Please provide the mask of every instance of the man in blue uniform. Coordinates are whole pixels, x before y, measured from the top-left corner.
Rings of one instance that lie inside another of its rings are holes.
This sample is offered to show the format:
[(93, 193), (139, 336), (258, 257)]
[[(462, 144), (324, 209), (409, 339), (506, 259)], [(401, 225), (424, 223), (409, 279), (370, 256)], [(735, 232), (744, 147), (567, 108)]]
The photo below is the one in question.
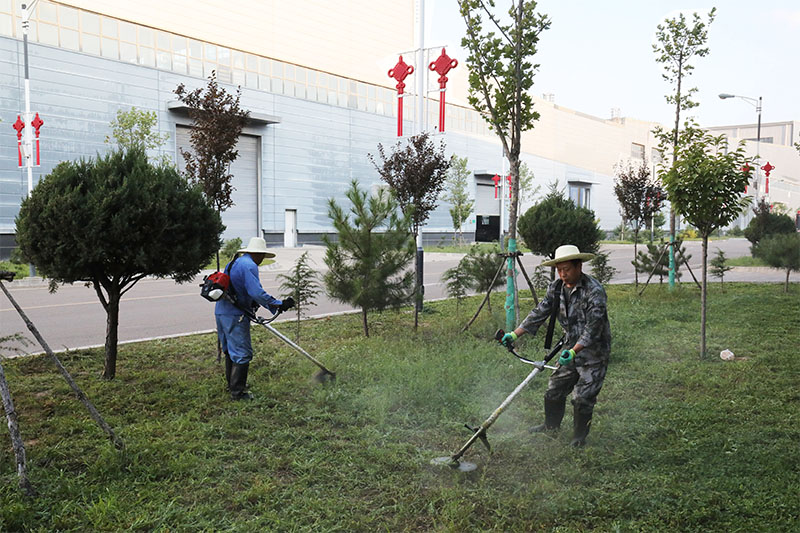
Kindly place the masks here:
[(545, 296), (539, 304), (512, 333), (506, 334), (501, 341), (506, 345), (526, 333), (535, 334), (539, 327), (550, 317), (555, 302), (556, 290), (560, 291), (558, 319), (566, 336), (564, 348), (559, 359), (559, 367), (551, 376), (544, 397), (545, 423), (533, 428), (534, 433), (559, 429), (564, 414), (566, 398), (573, 391), (574, 432), (571, 445), (577, 447), (583, 446), (590, 429), (594, 405), (601, 389), (609, 362), (611, 336), (607, 310), (607, 297), (602, 284), (592, 277), (582, 272), (582, 262), (594, 258), (593, 254), (580, 252), (575, 245), (563, 245), (556, 250), (554, 259), (543, 262), (542, 266), (555, 266), (560, 278), (550, 284)]
[(252, 399), (252, 395), (246, 390), (248, 370), (253, 354), (250, 333), (250, 321), (245, 315), (243, 309), (251, 310), (255, 313), (259, 306), (265, 307), (274, 315), (279, 309), (283, 310), (284, 303), (265, 292), (260, 282), (258, 267), (265, 258), (273, 258), (275, 254), (268, 252), (264, 238), (252, 237), (247, 246), (239, 250), (232, 262), (227, 265), (225, 270), (230, 277), (230, 286), (235, 294), (236, 304), (224, 298), (216, 302), (215, 312), (217, 331), (222, 349), (226, 356), (226, 375), (232, 400)]

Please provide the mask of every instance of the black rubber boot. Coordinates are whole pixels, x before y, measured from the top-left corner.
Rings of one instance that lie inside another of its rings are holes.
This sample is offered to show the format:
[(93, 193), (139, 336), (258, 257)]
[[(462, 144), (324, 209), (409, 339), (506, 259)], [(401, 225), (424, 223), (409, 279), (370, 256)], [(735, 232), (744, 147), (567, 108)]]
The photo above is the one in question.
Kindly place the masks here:
[(252, 400), (253, 396), (246, 390), (247, 376), (248, 375), (249, 363), (242, 364), (232, 363), (230, 385), (231, 398), (234, 400)]
[(570, 443), (571, 446), (576, 447), (581, 447), (585, 445), (586, 439), (590, 430), (592, 417), (592, 412), (580, 412), (577, 407), (574, 410), (574, 423), (573, 421), (574, 430), (573, 437)]
[(230, 392), (231, 378), (231, 372), (233, 363), (229, 355), (225, 352), (225, 367), (226, 387), (226, 391)]
[(546, 398), (544, 400), (545, 423), (531, 428), (530, 431), (535, 433), (558, 430), (564, 415), (565, 409), (566, 398), (559, 400), (553, 400)]

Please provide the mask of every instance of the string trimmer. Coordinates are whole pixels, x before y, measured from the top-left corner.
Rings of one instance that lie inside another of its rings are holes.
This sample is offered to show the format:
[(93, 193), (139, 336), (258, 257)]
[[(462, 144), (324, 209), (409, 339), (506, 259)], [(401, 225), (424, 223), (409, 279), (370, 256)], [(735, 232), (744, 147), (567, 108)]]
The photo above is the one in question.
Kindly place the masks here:
[[(456, 453), (450, 456), (438, 457), (431, 460), (431, 464), (438, 465), (445, 465), (463, 472), (473, 471), (477, 468), (477, 464), (459, 460), (477, 439), (481, 441), (490, 453), (491, 449), (486, 433), (488, 429), (519, 393), (534, 377), (546, 368), (555, 370), (557, 367), (546, 365), (562, 348), (565, 340), (563, 336), (555, 345), (543, 361), (533, 361), (522, 356), (516, 352), (512, 343), (507, 346), (509, 352), (525, 363), (535, 367), (528, 375), (489, 417), (477, 429), (465, 424), (466, 428), (473, 432), (472, 436)], [(501, 328), (495, 335), (495, 340), (500, 341), (505, 333)]]
[(314, 382), (323, 383), (330, 381), (335, 381), (335, 373), (329, 370), (319, 361), (287, 337), (281, 333), (270, 324), (273, 321), (281, 314), (282, 310), (279, 310), (269, 319), (255, 315), (255, 313), (245, 310), (239, 307), (244, 313), (247, 318), (253, 322), (262, 325), (271, 333), (290, 346), (307, 358), (321, 369), (313, 376)]

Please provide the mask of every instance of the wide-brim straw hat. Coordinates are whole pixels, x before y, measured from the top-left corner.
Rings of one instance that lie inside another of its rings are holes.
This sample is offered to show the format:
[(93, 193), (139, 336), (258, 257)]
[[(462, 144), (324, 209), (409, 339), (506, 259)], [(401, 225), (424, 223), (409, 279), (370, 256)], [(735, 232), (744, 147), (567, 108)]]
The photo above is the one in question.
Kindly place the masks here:
[(238, 253), (255, 253), (264, 254), (266, 258), (271, 258), (276, 257), (274, 253), (268, 251), (265, 240), (259, 237), (252, 237), (247, 246), (242, 248), (238, 250)]
[(596, 255), (589, 253), (581, 253), (576, 245), (562, 245), (556, 249), (554, 258), (550, 260), (547, 260), (541, 263), (541, 266), (545, 266), (550, 267), (555, 266), (559, 263), (574, 260), (587, 261), (593, 259)]

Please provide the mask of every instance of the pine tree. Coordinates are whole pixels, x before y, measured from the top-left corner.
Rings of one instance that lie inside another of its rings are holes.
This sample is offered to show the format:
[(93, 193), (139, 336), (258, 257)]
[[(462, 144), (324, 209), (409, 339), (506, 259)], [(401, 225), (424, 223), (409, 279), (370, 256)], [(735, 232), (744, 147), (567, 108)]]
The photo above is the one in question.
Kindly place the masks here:
[(369, 337), (368, 312), (372, 310), (382, 311), (387, 308), (396, 308), (409, 302), (414, 281), (414, 271), (407, 268), (415, 253), (415, 243), (410, 231), (411, 215), (400, 213), (395, 199), (385, 189), (378, 189), (377, 194), (369, 198), (366, 192), (361, 190), (354, 179), (346, 195), (352, 204), (349, 216), (333, 199), (329, 200), (328, 214), (337, 233), (335, 240), (325, 235), (323, 240), (327, 248), (325, 262), (329, 269), (323, 278), (328, 294), (335, 300), (361, 308), (364, 334)]
[(467, 272), (466, 265), (466, 255), (455, 267), (445, 270), (441, 278), (445, 285), (446, 292), (450, 298), (456, 298), (456, 313), (459, 314), (461, 301), (467, 296), (471, 281)]
[(299, 342), (300, 336), (300, 324), (303, 312), (306, 308), (314, 303), (314, 299), (320, 292), (319, 275), (309, 264), (309, 256), (308, 252), (304, 252), (298, 259), (288, 275), (284, 274), (279, 275), (278, 279), (284, 282), (279, 286), (283, 290), (289, 292), (295, 303), (296, 323), (296, 330), (295, 339)]
[(723, 293), (724, 291), (724, 274), (733, 268), (727, 264), (727, 259), (723, 251), (718, 248), (715, 257), (710, 262), (710, 273), (715, 277), (719, 277)]

